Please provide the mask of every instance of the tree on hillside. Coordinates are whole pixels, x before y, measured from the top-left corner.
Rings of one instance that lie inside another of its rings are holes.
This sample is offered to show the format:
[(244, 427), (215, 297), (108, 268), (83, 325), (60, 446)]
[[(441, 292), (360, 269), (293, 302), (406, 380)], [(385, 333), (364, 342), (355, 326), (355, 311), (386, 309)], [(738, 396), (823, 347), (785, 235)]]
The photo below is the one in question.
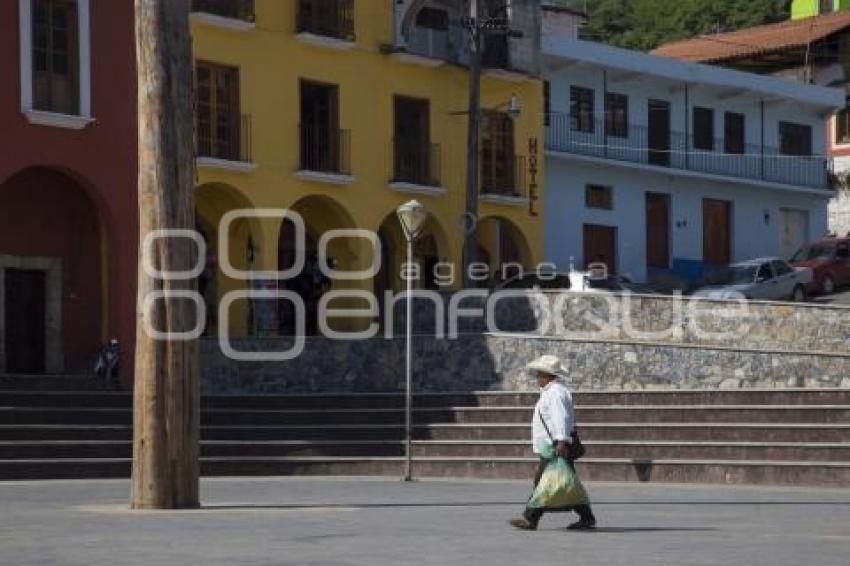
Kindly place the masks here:
[(585, 38), (632, 49), (649, 50), (663, 43), (702, 34), (733, 30), (787, 20), (790, 15), (790, 0), (587, 0), (589, 21), (583, 32)]

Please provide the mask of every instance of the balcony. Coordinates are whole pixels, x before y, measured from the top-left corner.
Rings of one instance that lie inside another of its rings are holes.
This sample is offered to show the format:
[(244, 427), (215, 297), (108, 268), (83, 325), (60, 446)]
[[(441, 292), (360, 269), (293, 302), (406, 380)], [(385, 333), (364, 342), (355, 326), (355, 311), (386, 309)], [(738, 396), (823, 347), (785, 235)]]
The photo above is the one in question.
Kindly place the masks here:
[(480, 161), (481, 165), (480, 184), (481, 200), (490, 202), (506, 204), (525, 204), (528, 198), (526, 180), (526, 161), (524, 156), (517, 156), (502, 160), (488, 160), (483, 154)]
[(349, 184), (354, 181), (351, 176), (350, 155), (350, 130), (332, 129), (311, 125), (299, 125), (299, 132), (300, 148), (298, 177), (303, 179), (334, 184)]
[(546, 135), (546, 150), (550, 151), (719, 176), (737, 178), (753, 181), (819, 189), (830, 189), (830, 160), (820, 157), (797, 156), (783, 154), (776, 148), (752, 144), (745, 145), (740, 153), (725, 153), (723, 140), (714, 140), (715, 151), (695, 150), (684, 134), (673, 131), (666, 140), (656, 140), (651, 145), (648, 127), (642, 126), (630, 126), (625, 136), (606, 135), (605, 120), (595, 120), (592, 132), (573, 131), (570, 116), (565, 114), (550, 114)]
[(414, 192), (441, 194), (445, 191), (441, 186), (441, 145), (434, 143), (423, 143), (417, 140), (393, 139), (393, 169), (390, 184), (393, 189)]
[(216, 132), (214, 137), (209, 126), (199, 125), (197, 137), (197, 149), (198, 165), (202, 167), (241, 172), (249, 172), (256, 169), (252, 154), (252, 117), (248, 115), (235, 115), (216, 124)]
[(253, 29), (255, 20), (255, 11), (254, 0), (192, 0), (192, 17), (195, 21), (241, 31)]
[(356, 40), (354, 21), (354, 0), (299, 0), (297, 6), (296, 30), (298, 37), (305, 41), (325, 45), (331, 47), (348, 47)]

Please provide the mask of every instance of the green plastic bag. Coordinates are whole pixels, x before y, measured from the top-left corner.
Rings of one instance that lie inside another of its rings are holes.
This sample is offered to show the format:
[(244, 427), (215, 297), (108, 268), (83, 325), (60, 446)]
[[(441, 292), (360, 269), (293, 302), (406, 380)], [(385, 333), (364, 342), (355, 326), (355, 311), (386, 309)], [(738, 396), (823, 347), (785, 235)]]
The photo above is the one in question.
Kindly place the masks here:
[(578, 505), (588, 504), (589, 500), (586, 490), (572, 467), (563, 458), (557, 457), (550, 460), (541, 477), (541, 478), (527, 504), (528, 509), (548, 511), (567, 511)]

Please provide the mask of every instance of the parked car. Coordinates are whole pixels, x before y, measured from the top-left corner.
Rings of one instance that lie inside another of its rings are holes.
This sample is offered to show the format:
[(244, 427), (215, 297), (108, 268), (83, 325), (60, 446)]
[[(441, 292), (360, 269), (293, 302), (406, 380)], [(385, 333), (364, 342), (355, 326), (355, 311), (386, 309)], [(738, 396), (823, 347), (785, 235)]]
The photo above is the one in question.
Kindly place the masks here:
[(809, 244), (800, 249), (790, 260), (793, 266), (810, 268), (813, 272), (813, 281), (808, 290), (810, 293), (817, 294), (821, 293), (832, 294), (838, 287), (850, 285), (850, 238), (826, 238)]
[(813, 280), (813, 273), (811, 269), (804, 267), (795, 268), (781, 258), (761, 258), (731, 265), (709, 276), (705, 286), (701, 287), (693, 294), (699, 297), (725, 299), (744, 297), (748, 299), (767, 300), (783, 300), (804, 301), (807, 296), (807, 290)]

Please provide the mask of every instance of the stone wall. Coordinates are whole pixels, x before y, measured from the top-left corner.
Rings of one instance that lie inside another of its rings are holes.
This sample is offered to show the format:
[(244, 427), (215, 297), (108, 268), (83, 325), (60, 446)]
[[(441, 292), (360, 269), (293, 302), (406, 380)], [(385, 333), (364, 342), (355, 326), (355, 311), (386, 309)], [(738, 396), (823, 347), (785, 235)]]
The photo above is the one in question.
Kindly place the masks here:
[[(850, 308), (770, 303), (749, 303), (745, 312), (735, 303), (677, 301), (669, 297), (572, 296), (560, 300), (553, 294), (500, 301), (493, 310), (501, 332), (483, 332), (481, 319), (466, 320), (460, 337), (436, 339), (427, 332), (414, 338), (415, 384), (419, 391), (506, 390), (530, 390), (535, 386), (523, 369), (526, 361), (548, 352), (560, 356), (570, 368), (573, 385), (576, 389), (850, 387)], [(235, 362), (224, 357), (215, 341), (203, 342), (204, 391), (224, 393), (372, 392), (402, 390), (404, 383), (404, 337), (400, 332), (393, 338), (377, 338), (352, 342), (307, 338), (303, 354), (288, 362)], [(237, 351), (280, 351), (291, 347), (291, 339), (235, 342)], [(546, 318), (562, 320), (560, 327), (552, 322), (544, 335), (522, 333), (545, 325)], [(613, 321), (604, 336), (583, 334), (600, 326), (599, 320)], [(720, 331), (741, 330), (743, 324), (747, 331), (724, 337), (715, 335)], [(623, 313), (630, 313), (631, 325), (644, 333), (629, 331)], [(699, 319), (700, 333), (691, 322)]]

